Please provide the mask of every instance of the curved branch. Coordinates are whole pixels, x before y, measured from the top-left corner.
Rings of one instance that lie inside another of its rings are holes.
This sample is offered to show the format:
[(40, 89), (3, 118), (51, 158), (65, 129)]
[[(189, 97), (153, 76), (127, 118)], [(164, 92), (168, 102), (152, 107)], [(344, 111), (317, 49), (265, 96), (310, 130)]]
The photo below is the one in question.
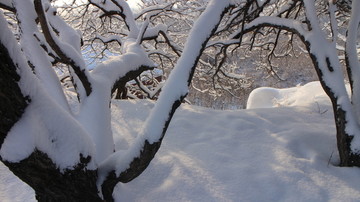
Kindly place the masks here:
[(238, 31), (238, 32), (233, 34), (232, 39), (238, 39), (243, 35), (250, 32), (262, 27), (273, 27), (281, 30), (285, 30), (296, 34), (303, 37), (306, 35), (307, 31), (302, 27), (302, 23), (296, 20), (282, 18), (269, 16), (265, 16), (263, 17), (259, 17), (250, 23), (245, 26), (243, 30)]
[[(223, 16), (228, 10), (231, 2), (222, 0), (221, 1), (213, 0), (209, 4), (204, 12), (197, 21), (193, 27), (183, 53), (165, 85), (157, 103), (146, 121), (143, 132), (139, 135), (135, 145), (130, 149), (125, 158), (122, 153), (116, 152), (101, 164), (99, 168), (99, 179), (105, 200), (112, 200), (112, 191), (117, 182), (128, 182), (140, 175), (149, 164), (160, 147), (161, 143), (176, 110), (181, 104), (187, 94), (188, 88), (190, 84), (196, 67), (200, 57), (205, 48), (208, 41), (214, 34)], [(127, 166), (119, 168), (119, 164), (125, 164)], [(207, 24), (206, 28), (202, 25)]]
[(34, 0), (34, 3), (35, 9), (38, 15), (40, 24), (44, 34), (46, 40), (50, 46), (54, 51), (61, 59), (63, 62), (70, 65), (81, 82), (85, 90), (87, 96), (91, 95), (92, 89), (91, 84), (89, 81), (88, 75), (86, 75), (86, 69), (84, 69), (75, 61), (68, 55), (66, 53), (58, 44), (53, 37), (53, 35), (50, 30), (48, 24), (44, 10), (41, 0)]

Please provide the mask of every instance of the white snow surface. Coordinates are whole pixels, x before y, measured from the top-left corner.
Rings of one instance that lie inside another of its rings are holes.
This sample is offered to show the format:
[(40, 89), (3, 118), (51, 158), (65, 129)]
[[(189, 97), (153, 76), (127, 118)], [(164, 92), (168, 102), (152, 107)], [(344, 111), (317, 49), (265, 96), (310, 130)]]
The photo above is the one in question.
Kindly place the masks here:
[[(315, 104), (320, 106), (320, 104), (325, 102), (330, 104), (330, 100), (327, 96), (323, 96), (324, 92), (319, 82), (310, 82), (303, 86), (299, 85), (295, 87), (284, 89), (279, 89), (268, 87), (261, 87), (253, 90), (250, 94), (247, 103), (247, 109), (264, 108), (268, 108), (285, 106), (289, 107), (290, 106), (306, 106)], [(308, 95), (308, 99), (303, 99), (307, 97)]]
[[(263, 99), (264, 106), (257, 102), (252, 109), (228, 111), (221, 111), (187, 105), (182, 105), (176, 113), (163, 142), (162, 146), (154, 159), (144, 173), (130, 183), (117, 185), (114, 194), (117, 201), (233, 201), (358, 201), (360, 197), (360, 168), (341, 168), (336, 166), (339, 161), (336, 146), (335, 130), (331, 104), (317, 81), (304, 85), (288, 89), (271, 89), (275, 94), (271, 97), (269, 89), (255, 90), (257, 99)], [(129, 148), (139, 133), (146, 117), (154, 104), (148, 101), (113, 101), (112, 110), (112, 125), (115, 136), (116, 150), (124, 150)], [(34, 192), (14, 176), (1, 164), (0, 169), (0, 201), (6, 202), (27, 201), (35, 201)]]
[(212, 0), (208, 5), (205, 11), (201, 15), (194, 25), (190, 33), (182, 54), (164, 86), (157, 102), (152, 111), (146, 120), (138, 137), (131, 149), (123, 153), (116, 152), (111, 155), (100, 164), (98, 175), (99, 175), (98, 186), (102, 183), (105, 178), (107, 173), (111, 170), (115, 170), (117, 175), (126, 170), (134, 158), (139, 156), (144, 143), (147, 141), (151, 144), (161, 139), (165, 123), (168, 119), (169, 115), (174, 103), (182, 97), (186, 95), (188, 91), (187, 81), (197, 58), (203, 45), (207, 40), (210, 35), (212, 30), (216, 27), (219, 22), (221, 14), (225, 8), (229, 6), (229, 1), (221, 0)]

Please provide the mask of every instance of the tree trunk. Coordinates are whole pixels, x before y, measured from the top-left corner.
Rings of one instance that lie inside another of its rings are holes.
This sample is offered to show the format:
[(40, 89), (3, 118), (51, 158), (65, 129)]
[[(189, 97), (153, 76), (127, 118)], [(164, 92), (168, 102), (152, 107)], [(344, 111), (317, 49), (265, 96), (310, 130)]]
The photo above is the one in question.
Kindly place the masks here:
[(8, 133), (12, 127), (21, 117), (25, 109), (30, 101), (29, 98), (23, 96), (23, 95), (18, 84), (20, 77), (17, 72), (17, 68), (13, 62), (6, 47), (0, 42), (0, 118), (0, 149)]
[(81, 162), (75, 167), (70, 170), (60, 171), (47, 155), (37, 150), (36, 150), (27, 158), (17, 163), (12, 163), (5, 161), (2, 162), (16, 175), (22, 180), (34, 189), (37, 201), (84, 201), (93, 202), (102, 201), (98, 194), (96, 183), (97, 177), (97, 170), (88, 170), (85, 168), (86, 164), (90, 161), (90, 157), (87, 158), (81, 157)]
[(308, 49), (309, 52), (319, 79), (324, 90), (329, 97), (332, 103), (333, 109), (336, 128), (337, 145), (340, 159), (340, 166), (348, 167), (355, 166), (360, 167), (360, 155), (352, 152), (351, 147), (351, 142), (353, 137), (349, 135), (346, 131), (347, 123), (347, 112), (338, 103), (338, 98), (330, 87), (326, 83), (324, 79), (324, 75), (319, 65), (318, 60), (322, 59), (326, 60), (327, 68), (330, 72), (334, 71), (329, 59), (318, 58), (313, 54), (311, 53), (310, 48), (311, 45), (307, 44)]
[[(0, 157), (0, 160), (16, 175), (35, 190), (37, 201), (87, 201), (91, 202), (102, 201), (98, 194), (96, 183), (97, 177), (97, 170), (88, 170), (84, 167), (91, 160), (90, 157), (85, 158), (80, 155), (80, 163), (75, 167), (60, 173), (60, 171), (47, 155), (39, 151), (35, 150), (29, 157), (17, 163), (12, 163), (5, 160)], [(7, 135), (16, 122), (20, 119), (26, 108), (31, 100), (27, 97), (23, 95), (18, 84), (20, 77), (17, 71), (17, 67), (14, 63), (6, 47), (0, 41), (0, 129), (0, 149)]]

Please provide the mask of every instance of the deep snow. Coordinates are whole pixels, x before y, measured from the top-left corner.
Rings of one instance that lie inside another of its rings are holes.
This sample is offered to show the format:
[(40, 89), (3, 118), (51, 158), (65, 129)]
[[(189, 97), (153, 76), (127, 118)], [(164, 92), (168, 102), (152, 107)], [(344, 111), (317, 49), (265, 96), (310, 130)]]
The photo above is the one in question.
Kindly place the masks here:
[[(335, 128), (333, 122), (331, 105), (317, 81), (306, 85), (282, 90), (267, 88), (262, 88), (253, 92), (250, 97), (247, 110), (225, 111), (220, 111), (187, 105), (182, 105), (176, 113), (161, 147), (155, 158), (143, 174), (128, 184), (120, 184), (116, 187), (115, 196), (118, 201), (357, 201), (360, 197), (360, 168), (337, 168), (338, 156), (336, 148)], [(112, 107), (112, 122), (117, 150), (127, 149), (133, 142), (154, 103), (147, 101), (114, 101)], [(14, 176), (1, 164), (0, 169), (0, 201), (35, 201), (33, 191)]]

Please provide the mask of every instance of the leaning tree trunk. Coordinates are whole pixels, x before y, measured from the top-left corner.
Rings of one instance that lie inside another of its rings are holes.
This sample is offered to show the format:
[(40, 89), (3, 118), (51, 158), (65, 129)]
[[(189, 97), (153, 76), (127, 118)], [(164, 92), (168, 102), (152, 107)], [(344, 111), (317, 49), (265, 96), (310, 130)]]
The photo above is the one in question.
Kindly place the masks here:
[[(340, 159), (340, 166), (348, 167), (351, 166), (356, 166), (360, 167), (360, 155), (353, 152), (351, 148), (351, 143), (354, 137), (347, 133), (347, 112), (339, 103), (339, 99), (336, 95), (334, 91), (329, 86), (326, 81), (325, 76), (324, 70), (320, 67), (319, 60), (324, 60), (326, 64), (326, 69), (327, 73), (331, 73), (335, 70), (329, 58), (319, 58), (315, 55), (311, 53), (311, 49), (309, 51), (311, 58), (319, 79), (323, 88), (325, 92), (329, 97), (331, 101), (333, 109), (334, 116), (336, 129), (337, 145)], [(311, 45), (308, 45), (308, 48), (310, 49)]]
[[(86, 158), (80, 157), (80, 163), (72, 169), (61, 172), (47, 155), (37, 150), (35, 150), (29, 157), (17, 163), (9, 162), (0, 157), (0, 159), (10, 170), (22, 180), (31, 186), (34, 190), (38, 201), (95, 201), (103, 201), (98, 195), (96, 183), (97, 177), (97, 170), (88, 170), (84, 167), (90, 161), (90, 157)], [(28, 97), (23, 95), (18, 84), (20, 77), (17, 71), (18, 70), (12, 59), (6, 46), (0, 42), (0, 129), (0, 149), (7, 135), (11, 129), (20, 119), (31, 101)]]

